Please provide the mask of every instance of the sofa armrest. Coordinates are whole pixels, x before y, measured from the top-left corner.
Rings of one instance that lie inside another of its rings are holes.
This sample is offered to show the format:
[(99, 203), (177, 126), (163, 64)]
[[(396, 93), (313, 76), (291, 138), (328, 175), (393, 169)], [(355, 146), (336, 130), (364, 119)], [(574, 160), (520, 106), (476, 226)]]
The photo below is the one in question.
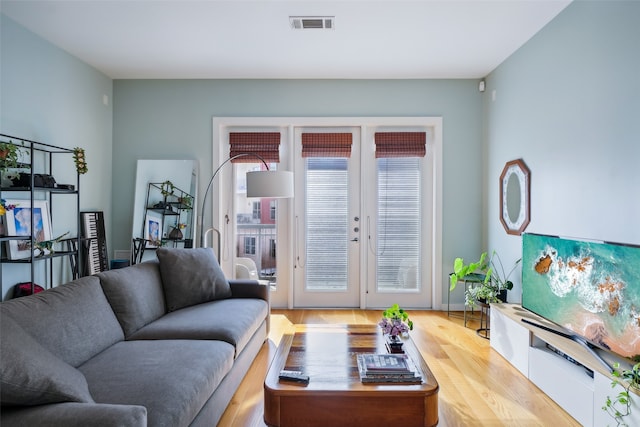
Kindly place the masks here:
[(63, 403), (24, 407), (3, 407), (0, 420), (0, 424), (4, 427), (45, 425), (49, 427), (147, 427), (147, 411), (145, 407), (133, 405), (95, 404), (67, 402)]
[(267, 284), (263, 284), (256, 280), (248, 279), (228, 279), (232, 293), (232, 298), (251, 298), (262, 299), (267, 302), (268, 308), (266, 319), (267, 334), (270, 330), (270, 286)]
[(262, 299), (269, 302), (269, 285), (260, 283), (256, 280), (246, 279), (230, 279), (229, 282), (232, 293), (232, 298), (253, 298)]

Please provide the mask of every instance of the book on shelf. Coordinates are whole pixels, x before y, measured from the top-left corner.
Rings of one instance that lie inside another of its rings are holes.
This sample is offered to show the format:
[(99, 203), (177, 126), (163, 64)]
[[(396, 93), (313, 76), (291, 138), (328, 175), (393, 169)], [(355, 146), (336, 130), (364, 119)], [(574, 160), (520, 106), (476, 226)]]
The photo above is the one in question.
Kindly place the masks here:
[(420, 384), (422, 381), (422, 377), (410, 358), (404, 354), (373, 354), (363, 353), (356, 356), (360, 378), (363, 383), (391, 383)]

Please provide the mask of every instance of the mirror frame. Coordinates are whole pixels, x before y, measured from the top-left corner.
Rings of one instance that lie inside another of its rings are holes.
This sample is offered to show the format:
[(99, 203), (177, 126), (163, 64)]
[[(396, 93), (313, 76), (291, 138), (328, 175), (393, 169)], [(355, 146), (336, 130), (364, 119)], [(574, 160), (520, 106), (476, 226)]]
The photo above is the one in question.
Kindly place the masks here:
[[(521, 235), (530, 222), (530, 171), (522, 159), (517, 159), (506, 163), (500, 176), (500, 220), (507, 233), (513, 235)], [(509, 179), (513, 176), (517, 177), (520, 187), (520, 209), (516, 220), (512, 222), (511, 217), (516, 215), (512, 211), (511, 216), (508, 207), (508, 196), (507, 192)]]

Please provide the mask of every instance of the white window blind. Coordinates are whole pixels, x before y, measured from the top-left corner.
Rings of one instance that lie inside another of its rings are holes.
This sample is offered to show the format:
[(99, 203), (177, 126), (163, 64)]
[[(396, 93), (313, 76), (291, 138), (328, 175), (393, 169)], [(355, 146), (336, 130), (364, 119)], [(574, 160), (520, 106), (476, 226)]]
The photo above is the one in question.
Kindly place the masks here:
[(309, 157), (306, 160), (306, 257), (306, 289), (311, 290), (343, 290), (347, 288), (348, 267), (347, 262), (348, 238), (348, 191), (347, 158)]
[(377, 287), (379, 291), (418, 290), (420, 286), (421, 228), (421, 173), (419, 157), (392, 157), (377, 159), (378, 210), (377, 215)]

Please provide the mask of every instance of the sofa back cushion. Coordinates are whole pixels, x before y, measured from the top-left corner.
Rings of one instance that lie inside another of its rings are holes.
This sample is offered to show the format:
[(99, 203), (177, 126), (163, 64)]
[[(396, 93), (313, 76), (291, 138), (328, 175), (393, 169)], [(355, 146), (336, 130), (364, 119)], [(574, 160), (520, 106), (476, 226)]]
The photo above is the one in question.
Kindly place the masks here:
[(123, 331), (102, 290), (99, 279), (94, 276), (88, 276), (56, 287), (37, 294), (6, 301), (0, 304), (3, 315), (8, 315), (41, 345), (56, 356), (72, 366), (77, 367), (98, 353), (117, 342), (124, 339)]
[(156, 252), (159, 262), (165, 297), (168, 311), (172, 311), (197, 304), (231, 297), (231, 288), (214, 255), (212, 248), (158, 248)]
[(124, 268), (112, 270), (97, 274), (99, 278), (104, 292), (127, 338), (136, 331), (162, 316), (166, 313), (165, 302), (158, 261), (154, 260)]
[(0, 313), (0, 352), (2, 359), (0, 366), (0, 400), (3, 406), (27, 406), (63, 402), (70, 402), (93, 403), (85, 376), (78, 370), (63, 361), (44, 348), (29, 335), (10, 316)]

